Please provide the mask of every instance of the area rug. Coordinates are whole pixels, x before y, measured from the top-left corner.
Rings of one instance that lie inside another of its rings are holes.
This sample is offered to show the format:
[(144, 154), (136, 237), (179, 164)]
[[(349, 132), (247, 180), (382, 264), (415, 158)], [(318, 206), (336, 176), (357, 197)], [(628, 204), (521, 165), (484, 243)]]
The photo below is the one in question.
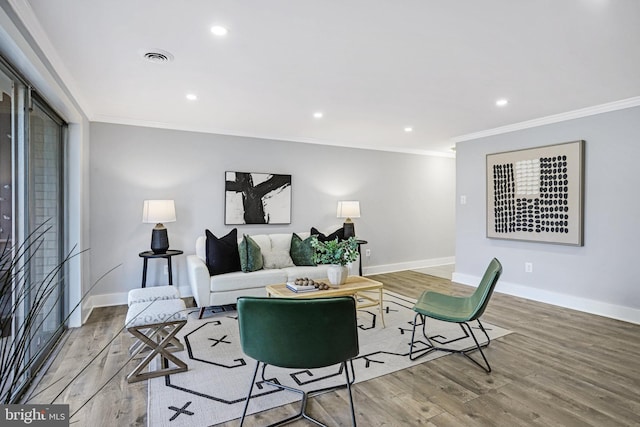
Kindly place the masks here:
[[(149, 380), (148, 416), (148, 426), (159, 427), (205, 427), (240, 418), (256, 362), (243, 354), (240, 347), (236, 311), (216, 313), (200, 320), (192, 313), (179, 338), (185, 345), (185, 350), (175, 354), (188, 363), (189, 371)], [(354, 361), (356, 383), (364, 381), (390, 373), (449, 354), (442, 352), (433, 352), (412, 362), (408, 356), (414, 313), (411, 309), (415, 300), (384, 290), (384, 315), (386, 328), (382, 327), (377, 307), (358, 311), (359, 342), (360, 354)], [(312, 371), (302, 370), (295, 371), (269, 367), (267, 371), (268, 378), (275, 378), (279, 383), (310, 391), (344, 383), (344, 375), (337, 366)], [(254, 394), (249, 405), (249, 413), (255, 413), (299, 400), (299, 395), (269, 386), (254, 387)], [(439, 335), (445, 340), (461, 336), (459, 325), (427, 319), (427, 327), (431, 335)], [(510, 331), (499, 327), (483, 323), (492, 339), (506, 335)], [(460, 349), (470, 347), (472, 343), (470, 338), (456, 342)], [(470, 363), (461, 358), (460, 364)]]

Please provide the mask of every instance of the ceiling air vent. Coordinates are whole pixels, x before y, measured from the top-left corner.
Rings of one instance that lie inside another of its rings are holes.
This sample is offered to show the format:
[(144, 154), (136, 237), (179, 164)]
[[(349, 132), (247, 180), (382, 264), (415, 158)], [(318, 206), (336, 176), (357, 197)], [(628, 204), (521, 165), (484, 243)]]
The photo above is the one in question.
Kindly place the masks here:
[(143, 58), (149, 62), (158, 63), (164, 63), (172, 61), (174, 57), (171, 53), (160, 49), (153, 49), (151, 50), (146, 50), (141, 52)]

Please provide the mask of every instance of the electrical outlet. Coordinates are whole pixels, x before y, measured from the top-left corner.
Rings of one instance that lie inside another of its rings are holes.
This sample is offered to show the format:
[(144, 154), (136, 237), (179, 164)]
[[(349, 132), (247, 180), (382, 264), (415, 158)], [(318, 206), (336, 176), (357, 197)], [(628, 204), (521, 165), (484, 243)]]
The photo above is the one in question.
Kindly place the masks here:
[(461, 195), (460, 198), (460, 203), (461, 205), (465, 205), (467, 203), (467, 199), (466, 195)]
[(370, 249), (366, 249), (365, 254), (366, 257), (370, 257), (371, 255), (371, 251)]
[(168, 275), (168, 265), (165, 265), (164, 268), (164, 275)]
[(525, 262), (525, 272), (528, 273), (532, 273), (533, 271), (533, 264), (530, 262)]

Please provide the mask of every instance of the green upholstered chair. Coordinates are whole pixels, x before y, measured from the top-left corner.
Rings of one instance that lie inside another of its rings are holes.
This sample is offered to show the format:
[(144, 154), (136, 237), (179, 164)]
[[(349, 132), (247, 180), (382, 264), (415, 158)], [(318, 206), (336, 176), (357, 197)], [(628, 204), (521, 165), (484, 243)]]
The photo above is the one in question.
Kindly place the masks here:
[[(424, 291), (412, 309), (416, 312), (413, 323), (413, 329), (410, 350), (410, 359), (414, 360), (435, 350), (460, 353), (489, 373), (491, 368), (481, 348), (489, 345), (490, 339), (479, 318), (484, 313), (502, 271), (502, 266), (495, 257), (490, 263), (485, 272), (479, 285), (471, 296), (463, 297), (458, 297), (431, 291)], [(448, 322), (453, 322), (459, 324), (463, 332), (462, 336), (445, 341), (438, 341), (439, 337), (429, 337), (426, 331), (426, 317)], [(443, 346), (470, 337), (474, 340), (475, 346), (460, 350), (454, 350)], [(479, 343), (469, 323), (475, 320), (484, 334), (487, 340), (483, 344)], [(417, 318), (421, 319), (422, 333), (427, 342), (415, 341), (416, 327), (420, 325)], [(479, 351), (484, 361), (484, 366), (468, 354), (474, 351)], [(418, 343), (423, 345), (417, 351)]]
[[(238, 317), (241, 345), (244, 353), (257, 361), (243, 413), (240, 426), (243, 425), (258, 370), (262, 363), (262, 381), (273, 386), (302, 394), (301, 409), (298, 414), (273, 424), (271, 426), (284, 424), (299, 418), (305, 418), (321, 426), (325, 425), (310, 417), (305, 411), (309, 394), (327, 389), (308, 392), (271, 382), (266, 379), (265, 370), (268, 365), (284, 368), (301, 369), (312, 369), (341, 364), (340, 369), (344, 372), (350, 401), (352, 422), (356, 425), (351, 386), (355, 377), (351, 359), (359, 353), (355, 301), (350, 297), (304, 299), (240, 297), (237, 301)], [(351, 377), (347, 366), (351, 367)]]

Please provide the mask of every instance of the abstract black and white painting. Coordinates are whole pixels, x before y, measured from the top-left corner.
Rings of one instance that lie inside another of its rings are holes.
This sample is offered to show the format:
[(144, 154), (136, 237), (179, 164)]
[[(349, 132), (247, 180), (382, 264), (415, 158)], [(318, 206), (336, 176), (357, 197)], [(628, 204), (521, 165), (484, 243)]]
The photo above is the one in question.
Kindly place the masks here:
[(225, 224), (229, 225), (248, 224), (291, 224), (291, 175), (261, 173), (233, 172), (226, 171), (225, 176)]
[(492, 238), (533, 241), (583, 246), (583, 217), (584, 141), (571, 142), (528, 149), (487, 155), (486, 161), (487, 185), (487, 237)]

